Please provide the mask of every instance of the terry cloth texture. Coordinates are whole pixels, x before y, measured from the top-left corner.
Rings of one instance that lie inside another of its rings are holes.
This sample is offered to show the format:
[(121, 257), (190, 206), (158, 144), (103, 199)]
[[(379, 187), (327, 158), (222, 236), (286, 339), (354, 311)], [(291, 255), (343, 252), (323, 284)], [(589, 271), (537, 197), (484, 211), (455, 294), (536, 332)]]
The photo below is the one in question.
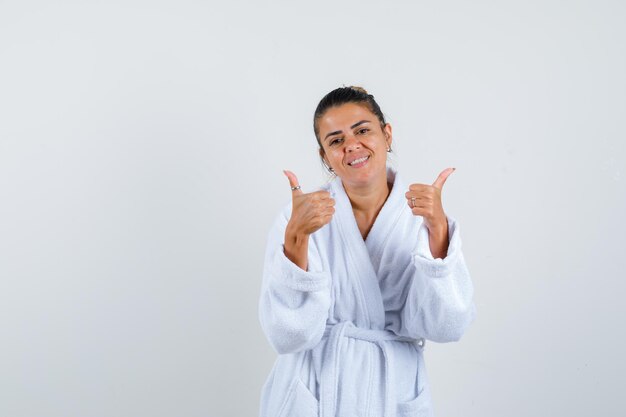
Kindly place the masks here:
[(441, 342), (458, 341), (476, 316), (472, 283), (461, 249), (459, 224), (448, 215), (449, 247), (445, 259), (434, 259), (430, 251), (428, 231), (421, 216), (412, 215), (404, 194), (408, 189), (397, 171), (387, 167), (388, 181), (394, 185), (364, 242), (358, 228), (349, 199), (339, 177), (320, 188), (330, 192), (336, 203), (332, 221), (310, 236), (308, 252), (308, 271), (302, 270), (284, 255), (284, 234), (291, 212), (291, 202), (284, 207), (270, 230), (265, 257), (259, 312), (261, 327), (278, 357), (261, 391), (260, 417), (383, 417), (434, 416), (423, 354), (426, 340)]

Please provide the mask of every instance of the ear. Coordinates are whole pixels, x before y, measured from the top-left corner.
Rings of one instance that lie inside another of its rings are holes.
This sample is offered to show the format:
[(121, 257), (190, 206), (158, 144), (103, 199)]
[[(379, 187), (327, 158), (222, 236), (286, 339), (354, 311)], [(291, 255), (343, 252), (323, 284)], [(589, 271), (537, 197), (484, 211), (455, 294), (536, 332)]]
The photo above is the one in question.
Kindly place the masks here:
[(325, 157), (325, 153), (323, 149), (324, 148), (319, 148), (319, 154), (322, 159), (327, 166), (331, 166), (328, 163), (328, 162)]
[(392, 125), (391, 127), (390, 123), (386, 123), (386, 124), (383, 129), (383, 133), (384, 133), (386, 137), (387, 147), (390, 148), (392, 144), (393, 139), (392, 136)]

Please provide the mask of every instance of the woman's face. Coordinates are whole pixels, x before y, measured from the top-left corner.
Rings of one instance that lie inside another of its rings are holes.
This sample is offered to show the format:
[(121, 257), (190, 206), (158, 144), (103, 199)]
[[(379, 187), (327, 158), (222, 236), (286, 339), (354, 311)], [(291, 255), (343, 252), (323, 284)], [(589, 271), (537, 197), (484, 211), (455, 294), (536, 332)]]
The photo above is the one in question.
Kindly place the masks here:
[(386, 179), (386, 171), (387, 149), (391, 146), (392, 138), (391, 126), (387, 123), (382, 129), (379, 119), (364, 105), (353, 103), (347, 103), (342, 105), (328, 109), (318, 121), (319, 136), (323, 149), (320, 153), (326, 162), (342, 180), (352, 186), (362, 186), (371, 184), (379, 180), (381, 175)]

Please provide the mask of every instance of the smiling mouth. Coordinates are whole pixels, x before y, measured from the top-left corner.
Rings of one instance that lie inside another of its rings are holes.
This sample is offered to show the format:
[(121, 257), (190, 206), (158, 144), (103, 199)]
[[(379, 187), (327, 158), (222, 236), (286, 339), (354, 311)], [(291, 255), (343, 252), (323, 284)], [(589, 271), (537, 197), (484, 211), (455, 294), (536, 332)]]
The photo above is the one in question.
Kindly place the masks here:
[(348, 164), (349, 165), (353, 167), (358, 167), (362, 166), (369, 160), (370, 156), (367, 156), (360, 158), (353, 161)]

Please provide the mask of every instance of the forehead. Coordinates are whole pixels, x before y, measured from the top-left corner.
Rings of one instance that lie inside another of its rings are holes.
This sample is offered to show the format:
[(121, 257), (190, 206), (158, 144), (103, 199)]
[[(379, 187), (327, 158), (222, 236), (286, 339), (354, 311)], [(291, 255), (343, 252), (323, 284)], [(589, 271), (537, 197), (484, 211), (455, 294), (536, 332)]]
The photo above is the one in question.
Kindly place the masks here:
[(319, 120), (319, 130), (322, 135), (326, 132), (349, 129), (351, 125), (362, 120), (368, 120), (373, 122), (377, 119), (375, 114), (372, 113), (365, 104), (350, 103), (346, 103), (339, 106), (329, 108)]

